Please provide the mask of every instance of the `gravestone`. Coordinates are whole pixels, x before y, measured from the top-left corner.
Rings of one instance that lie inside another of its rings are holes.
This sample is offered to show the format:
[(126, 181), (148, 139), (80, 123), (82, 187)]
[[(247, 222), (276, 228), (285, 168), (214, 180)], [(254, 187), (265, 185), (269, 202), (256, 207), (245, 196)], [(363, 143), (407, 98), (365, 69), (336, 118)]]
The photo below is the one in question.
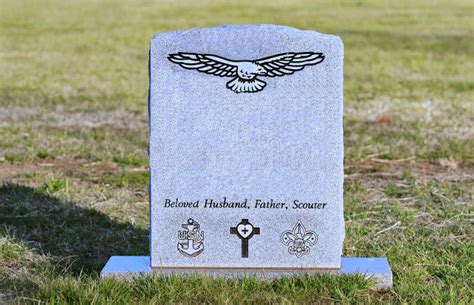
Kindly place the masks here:
[[(150, 175), (150, 252), (149, 271), (178, 272), (204, 271), (212, 274), (257, 274), (261, 271), (283, 274), (321, 270), (365, 272), (372, 272), (371, 261), (341, 261), (344, 232), (343, 200), (343, 44), (339, 37), (281, 26), (263, 25), (243, 25), (210, 28), (159, 34), (152, 39), (150, 49), (149, 135)], [(120, 274), (126, 261), (116, 260), (103, 270), (103, 275)], [(138, 271), (133, 262), (128, 258), (129, 272)], [(384, 268), (387, 260), (371, 259)], [(357, 263), (367, 269), (356, 269)]]
[(151, 241), (151, 265), (158, 268), (195, 267), (333, 268), (340, 268), (344, 231), (343, 208), (343, 130), (342, 125), (343, 91), (343, 45), (338, 37), (284, 27), (262, 26), (229, 26), (158, 35), (151, 41), (150, 62), (151, 79), (150, 104)]

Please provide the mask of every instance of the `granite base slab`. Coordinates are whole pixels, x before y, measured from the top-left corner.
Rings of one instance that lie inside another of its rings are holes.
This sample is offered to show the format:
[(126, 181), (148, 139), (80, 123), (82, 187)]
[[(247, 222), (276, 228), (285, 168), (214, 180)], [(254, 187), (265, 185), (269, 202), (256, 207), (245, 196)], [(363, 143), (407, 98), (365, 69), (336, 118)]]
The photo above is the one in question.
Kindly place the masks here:
[(325, 273), (340, 275), (362, 274), (369, 278), (373, 278), (377, 280), (377, 284), (374, 288), (378, 290), (384, 290), (392, 288), (393, 284), (392, 273), (387, 258), (365, 258), (343, 257), (341, 261), (341, 268), (336, 270), (280, 269), (274, 269), (270, 270), (264, 269), (199, 269), (186, 268), (184, 269), (158, 268), (150, 268), (150, 256), (112, 256), (105, 265), (100, 274), (101, 278), (117, 278), (130, 279), (136, 276), (145, 276), (153, 273), (166, 275), (175, 274), (202, 274), (215, 277), (238, 278), (253, 276), (263, 279), (274, 279), (283, 276), (292, 276), (304, 274)]

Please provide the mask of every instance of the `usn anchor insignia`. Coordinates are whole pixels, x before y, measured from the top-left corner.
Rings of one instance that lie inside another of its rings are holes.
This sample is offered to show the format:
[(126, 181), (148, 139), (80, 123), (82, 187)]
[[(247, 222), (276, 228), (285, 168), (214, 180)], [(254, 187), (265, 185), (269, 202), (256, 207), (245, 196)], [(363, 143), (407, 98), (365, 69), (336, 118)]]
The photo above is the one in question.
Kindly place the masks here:
[(292, 230), (290, 230), (283, 232), (280, 238), (282, 243), (288, 247), (288, 252), (292, 255), (294, 255), (299, 258), (310, 253), (310, 247), (316, 244), (318, 240), (318, 235), (313, 231), (307, 231), (300, 219), (299, 219), (298, 221)]
[(204, 251), (204, 246), (203, 242), (204, 238), (204, 232), (200, 230), (200, 224), (196, 221), (194, 219), (190, 218), (187, 223), (180, 225), (186, 230), (182, 231), (178, 231), (178, 238), (179, 240), (177, 246), (178, 251), (183, 255), (189, 257), (196, 257)]

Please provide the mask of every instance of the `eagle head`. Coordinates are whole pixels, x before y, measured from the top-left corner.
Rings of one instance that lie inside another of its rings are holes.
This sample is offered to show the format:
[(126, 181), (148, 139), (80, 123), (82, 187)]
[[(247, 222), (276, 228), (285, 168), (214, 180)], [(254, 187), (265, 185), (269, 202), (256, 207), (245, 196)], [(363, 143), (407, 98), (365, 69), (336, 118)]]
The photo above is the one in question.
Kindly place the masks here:
[(261, 66), (257, 64), (257, 72), (254, 74), (259, 75), (265, 75), (267, 71), (266, 70), (266, 69)]
[(265, 68), (255, 63), (249, 62), (240, 62), (238, 66), (238, 75), (241, 79), (245, 79), (249, 80), (254, 78), (259, 75), (265, 75), (266, 71)]

